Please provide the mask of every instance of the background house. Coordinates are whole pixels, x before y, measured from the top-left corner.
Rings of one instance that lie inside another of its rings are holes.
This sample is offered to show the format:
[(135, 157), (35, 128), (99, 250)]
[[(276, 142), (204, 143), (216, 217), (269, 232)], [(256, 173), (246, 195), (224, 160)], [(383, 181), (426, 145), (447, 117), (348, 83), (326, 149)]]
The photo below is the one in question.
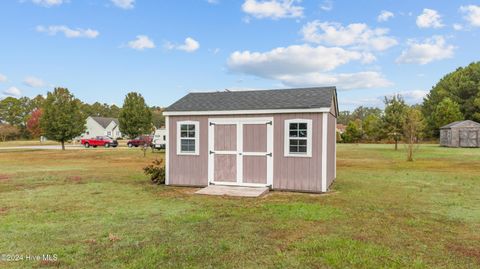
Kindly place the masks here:
[(451, 123), (440, 128), (440, 145), (450, 147), (480, 147), (480, 123), (475, 122), (470, 120), (464, 121), (459, 121)]
[(326, 192), (336, 177), (336, 120), (338, 113), (336, 87), (324, 88), (313, 88), (249, 91), (198, 93), (190, 93), (165, 110), (167, 133), (166, 160), (166, 184), (190, 186), (225, 185), (269, 187), (279, 190), (289, 190), (309, 192)]
[(84, 134), (82, 134), (81, 138), (90, 138), (98, 136), (106, 136), (110, 137), (114, 139), (121, 138), (122, 134), (119, 128), (119, 122), (117, 118), (95, 117), (89, 116), (86, 121), (86, 130)]

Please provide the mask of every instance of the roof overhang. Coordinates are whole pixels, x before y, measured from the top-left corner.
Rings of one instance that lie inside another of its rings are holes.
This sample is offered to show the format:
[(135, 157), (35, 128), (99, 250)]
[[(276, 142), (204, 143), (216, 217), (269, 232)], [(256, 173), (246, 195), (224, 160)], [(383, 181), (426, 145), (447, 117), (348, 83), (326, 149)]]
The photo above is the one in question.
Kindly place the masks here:
[(330, 107), (324, 107), (322, 108), (318, 108), (296, 109), (284, 109), (252, 110), (235, 110), (213, 111), (164, 111), (163, 114), (165, 116), (182, 116), (205, 115), (241, 115), (264, 114), (276, 114), (299, 113), (319, 113), (330, 112)]

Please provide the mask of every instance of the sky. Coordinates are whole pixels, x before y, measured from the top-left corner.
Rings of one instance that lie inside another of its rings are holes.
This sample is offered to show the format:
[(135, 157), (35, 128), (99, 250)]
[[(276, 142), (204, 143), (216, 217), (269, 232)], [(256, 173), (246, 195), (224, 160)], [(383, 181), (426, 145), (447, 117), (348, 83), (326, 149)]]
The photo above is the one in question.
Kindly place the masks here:
[(51, 91), (55, 87), (66, 87), (78, 98), (85, 102), (97, 102), (121, 105), (126, 94), (132, 91), (140, 92), (151, 106), (168, 106), (189, 92), (206, 91), (265, 89), (323, 86), (337, 86), (340, 110), (352, 110), (361, 105), (382, 107), (382, 97), (400, 93), (411, 104), (421, 102), (426, 93), (446, 74), (480, 59), (480, 0), (428, 0), (424, 1), (370, 0), (359, 1), (335, 0), (73, 0), (1, 0), (0, 5), (0, 98), (26, 96), (31, 97)]

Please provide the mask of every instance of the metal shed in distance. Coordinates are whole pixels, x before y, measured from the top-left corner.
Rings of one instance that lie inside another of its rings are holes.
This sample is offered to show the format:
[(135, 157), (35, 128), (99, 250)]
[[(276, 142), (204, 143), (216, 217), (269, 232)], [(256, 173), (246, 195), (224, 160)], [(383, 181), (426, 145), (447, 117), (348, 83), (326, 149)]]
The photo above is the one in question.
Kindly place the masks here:
[(480, 147), (480, 123), (469, 120), (459, 121), (451, 123), (440, 128), (440, 145), (448, 147)]

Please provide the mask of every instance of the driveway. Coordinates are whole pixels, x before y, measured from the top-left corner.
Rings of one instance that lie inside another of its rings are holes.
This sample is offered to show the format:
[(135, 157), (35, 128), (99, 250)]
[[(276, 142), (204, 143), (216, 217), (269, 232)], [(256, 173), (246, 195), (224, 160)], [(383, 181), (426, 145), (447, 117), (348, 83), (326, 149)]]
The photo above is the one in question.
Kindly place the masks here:
[[(0, 147), (0, 150), (4, 150), (21, 149), (29, 149), (48, 150), (61, 150), (61, 145), (39, 145), (37, 146), (33, 145), (31, 146), (20, 146), (4, 147)], [(75, 146), (73, 145), (66, 145), (66, 150), (74, 150), (83, 149), (83, 147), (79, 145)]]

